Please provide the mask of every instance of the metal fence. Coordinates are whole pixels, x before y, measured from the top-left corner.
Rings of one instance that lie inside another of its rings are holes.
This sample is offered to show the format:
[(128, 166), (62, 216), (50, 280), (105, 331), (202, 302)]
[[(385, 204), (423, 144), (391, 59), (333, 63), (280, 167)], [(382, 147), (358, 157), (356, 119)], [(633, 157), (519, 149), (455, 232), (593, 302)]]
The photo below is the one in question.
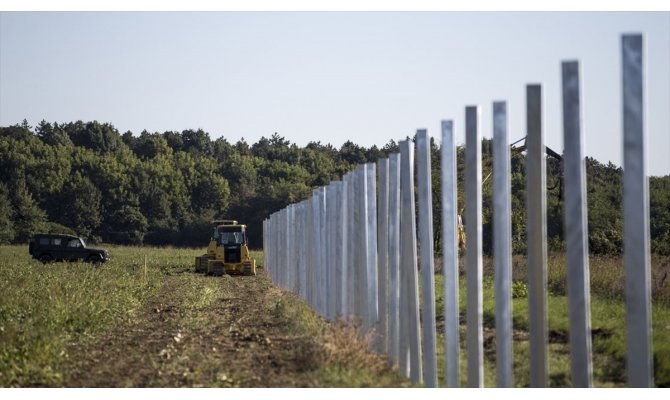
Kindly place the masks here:
[[(437, 340), (434, 283), (433, 226), (430, 155), (430, 139), (425, 129), (416, 131), (417, 203), (415, 203), (414, 143), (408, 140), (399, 142), (400, 152), (377, 162), (362, 165), (327, 186), (314, 189), (312, 197), (272, 214), (263, 224), (265, 267), (275, 284), (302, 297), (321, 315), (331, 321), (339, 317), (358, 322), (362, 333), (372, 333), (371, 349), (384, 355), (414, 382), (437, 388)], [(643, 37), (639, 34), (622, 35), (622, 67), (624, 175), (624, 251), (627, 328), (627, 383), (633, 387), (653, 386), (651, 335), (648, 195), (644, 149)], [(565, 208), (569, 329), (572, 384), (578, 387), (592, 387), (592, 367), (584, 137), (581, 127), (580, 67), (577, 61), (562, 62), (562, 103), (563, 107)], [(544, 148), (542, 87), (535, 84), (526, 87), (527, 156), (526, 167), (530, 357), (530, 384), (534, 387), (548, 387), (546, 181)], [(497, 387), (513, 386), (512, 339), (510, 161), (507, 102), (493, 102), (493, 217)], [(480, 107), (465, 107), (465, 212), (468, 243), (465, 258), (466, 280), (466, 334), (467, 386), (483, 387), (482, 186)], [(459, 324), (456, 151), (453, 121), (442, 121), (441, 176), (444, 295), (444, 333), (445, 381), (448, 388), (459, 386)], [(423, 290), (419, 300), (419, 271)]]

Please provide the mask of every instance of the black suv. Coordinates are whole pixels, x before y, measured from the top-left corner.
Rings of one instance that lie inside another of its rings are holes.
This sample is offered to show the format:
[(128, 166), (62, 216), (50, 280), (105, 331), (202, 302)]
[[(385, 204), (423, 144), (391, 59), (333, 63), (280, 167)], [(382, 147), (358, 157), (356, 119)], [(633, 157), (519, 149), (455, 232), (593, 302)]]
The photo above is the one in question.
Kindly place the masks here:
[(109, 256), (107, 251), (103, 249), (87, 247), (84, 240), (76, 236), (60, 234), (35, 234), (31, 240), (29, 246), (29, 253), (33, 258), (38, 260), (45, 264), (52, 261), (77, 261), (81, 260), (94, 263), (102, 263), (109, 260)]

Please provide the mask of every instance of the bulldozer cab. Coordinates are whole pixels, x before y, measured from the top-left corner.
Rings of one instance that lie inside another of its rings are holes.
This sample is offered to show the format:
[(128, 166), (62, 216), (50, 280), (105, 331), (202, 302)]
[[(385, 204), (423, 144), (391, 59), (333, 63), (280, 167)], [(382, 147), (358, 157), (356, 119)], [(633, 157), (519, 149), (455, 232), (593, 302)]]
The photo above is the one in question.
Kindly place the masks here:
[(239, 246), (247, 244), (246, 229), (246, 225), (220, 225), (215, 228), (214, 237), (219, 245), (228, 246)]

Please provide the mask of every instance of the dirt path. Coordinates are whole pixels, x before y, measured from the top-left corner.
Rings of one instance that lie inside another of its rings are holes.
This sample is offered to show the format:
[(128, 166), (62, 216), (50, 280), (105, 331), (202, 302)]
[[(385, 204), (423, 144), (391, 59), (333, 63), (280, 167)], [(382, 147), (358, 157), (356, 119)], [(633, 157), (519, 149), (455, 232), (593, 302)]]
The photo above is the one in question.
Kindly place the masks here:
[[(256, 277), (207, 277), (186, 272), (165, 277), (158, 295), (143, 305), (131, 322), (72, 346), (68, 351), (68, 358), (73, 361), (65, 376), (65, 387), (276, 387), (338, 386), (342, 384), (324, 377), (324, 371), (367, 367), (347, 364), (369, 364), (370, 359), (388, 378), (378, 380), (381, 385), (395, 386), (407, 384), (395, 372), (383, 367), (384, 361), (377, 357), (367, 354), (357, 357), (328, 357), (328, 349), (341, 345), (331, 343), (300, 328), (286, 310), (287, 295), (272, 285), (263, 273)], [(348, 340), (331, 336), (331, 340)], [(354, 381), (345, 385), (359, 385)]]

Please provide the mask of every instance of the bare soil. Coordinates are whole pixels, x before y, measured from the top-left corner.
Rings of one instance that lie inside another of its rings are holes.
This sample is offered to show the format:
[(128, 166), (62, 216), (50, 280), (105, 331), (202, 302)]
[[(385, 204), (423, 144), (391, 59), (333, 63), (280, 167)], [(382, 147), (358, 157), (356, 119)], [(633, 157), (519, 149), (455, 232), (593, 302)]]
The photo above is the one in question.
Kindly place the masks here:
[[(188, 300), (190, 287), (185, 284), (184, 273), (166, 277), (158, 294), (143, 306), (136, 317), (108, 332), (97, 334), (77, 343), (73, 343), (68, 350), (69, 367), (64, 372), (65, 387), (301, 387), (338, 385), (320, 380), (318, 370), (323, 369), (327, 350), (333, 344), (323, 343), (322, 337), (301, 333), (282, 311), (282, 300), (288, 295), (272, 285), (262, 270), (257, 277), (197, 277), (204, 280), (216, 280), (214, 300), (201, 307), (194, 307)], [(383, 373), (402, 382), (395, 372), (389, 368)], [(375, 364), (384, 365), (385, 360), (368, 353), (375, 360)], [(380, 383), (388, 385), (389, 379)]]

